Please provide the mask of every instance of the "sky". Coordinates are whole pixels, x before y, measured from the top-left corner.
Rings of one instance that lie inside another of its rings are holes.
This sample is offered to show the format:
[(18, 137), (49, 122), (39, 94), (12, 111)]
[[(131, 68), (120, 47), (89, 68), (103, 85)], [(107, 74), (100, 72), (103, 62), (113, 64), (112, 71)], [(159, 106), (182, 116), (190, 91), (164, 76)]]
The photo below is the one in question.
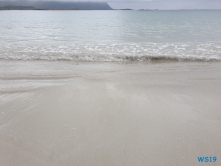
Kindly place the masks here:
[[(117, 9), (122, 9), (126, 8), (135, 9), (221, 9), (221, 0), (56, 0), (59, 1), (65, 1), (63, 2), (70, 1), (94, 1), (99, 2), (97, 1), (104, 2), (108, 2), (108, 3), (112, 8)], [(27, 1), (25, 0), (16, 0), (19, 1)], [(46, 0), (49, 1), (54, 1), (52, 0)], [(42, 1), (44, 0), (40, 0)]]
[(123, 8), (142, 9), (197, 9), (221, 9), (221, 0), (109, 0), (108, 2), (111, 7), (116, 8)]

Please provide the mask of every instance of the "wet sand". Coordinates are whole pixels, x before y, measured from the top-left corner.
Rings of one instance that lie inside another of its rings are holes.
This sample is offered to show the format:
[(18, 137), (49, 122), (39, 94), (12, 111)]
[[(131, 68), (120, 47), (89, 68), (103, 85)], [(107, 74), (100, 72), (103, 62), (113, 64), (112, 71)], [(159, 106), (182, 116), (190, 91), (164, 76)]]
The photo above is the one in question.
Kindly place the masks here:
[(217, 156), (217, 162), (206, 164), (220, 165), (221, 153), (221, 70), (220, 62), (166, 62), (144, 63), (87, 63), (32, 61), (0, 61), (0, 161), (2, 166), (67, 166), (71, 165), (86, 166), (130, 166), (159, 165), (170, 166), (203, 165), (198, 162), (197, 156)]

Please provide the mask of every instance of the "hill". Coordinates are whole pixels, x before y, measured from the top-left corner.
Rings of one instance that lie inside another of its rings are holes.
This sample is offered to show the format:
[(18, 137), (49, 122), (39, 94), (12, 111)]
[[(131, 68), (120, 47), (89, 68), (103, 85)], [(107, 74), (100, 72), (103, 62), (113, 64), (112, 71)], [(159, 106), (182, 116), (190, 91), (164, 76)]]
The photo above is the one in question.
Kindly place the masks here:
[[(7, 10), (23, 10), (22, 7), (27, 7), (25, 8), (31, 7), (36, 9), (45, 10), (70, 10), (74, 9), (83, 10), (112, 10), (112, 8), (105, 2), (67, 2), (49, 1), (0, 1), (0, 7), (2, 8), (9, 7), (13, 8)], [(14, 8), (16, 8), (17, 6), (17, 9), (13, 9)]]

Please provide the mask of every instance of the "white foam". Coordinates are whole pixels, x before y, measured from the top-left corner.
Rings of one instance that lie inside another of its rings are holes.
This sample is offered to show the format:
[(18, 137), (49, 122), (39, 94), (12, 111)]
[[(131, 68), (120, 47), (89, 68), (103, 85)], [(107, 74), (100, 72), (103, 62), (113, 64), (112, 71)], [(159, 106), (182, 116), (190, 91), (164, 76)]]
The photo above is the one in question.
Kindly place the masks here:
[(95, 44), (82, 44), (62, 45), (58, 46), (54, 45), (50, 46), (27, 46), (3, 45), (0, 51), (0, 59), (15, 60), (52, 60), (50, 61), (59, 60), (84, 61), (144, 61), (156, 59), (162, 59), (185, 60), (199, 60), (208, 61), (221, 60), (221, 43), (217, 42), (215, 43), (121, 43), (105, 44), (101, 43)]

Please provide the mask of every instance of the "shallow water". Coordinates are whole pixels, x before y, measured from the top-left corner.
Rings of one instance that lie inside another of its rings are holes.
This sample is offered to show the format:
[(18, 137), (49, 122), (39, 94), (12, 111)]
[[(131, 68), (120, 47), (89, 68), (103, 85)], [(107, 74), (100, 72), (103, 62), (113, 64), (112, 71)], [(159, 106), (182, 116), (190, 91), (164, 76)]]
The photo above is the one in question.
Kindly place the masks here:
[(221, 24), (221, 11), (217, 10), (205, 10), (203, 11), (1, 11), (0, 18), (0, 59), (25, 60), (60, 60), (83, 61), (148, 61), (152, 59), (195, 60), (212, 61), (221, 59), (221, 32), (220, 28)]

